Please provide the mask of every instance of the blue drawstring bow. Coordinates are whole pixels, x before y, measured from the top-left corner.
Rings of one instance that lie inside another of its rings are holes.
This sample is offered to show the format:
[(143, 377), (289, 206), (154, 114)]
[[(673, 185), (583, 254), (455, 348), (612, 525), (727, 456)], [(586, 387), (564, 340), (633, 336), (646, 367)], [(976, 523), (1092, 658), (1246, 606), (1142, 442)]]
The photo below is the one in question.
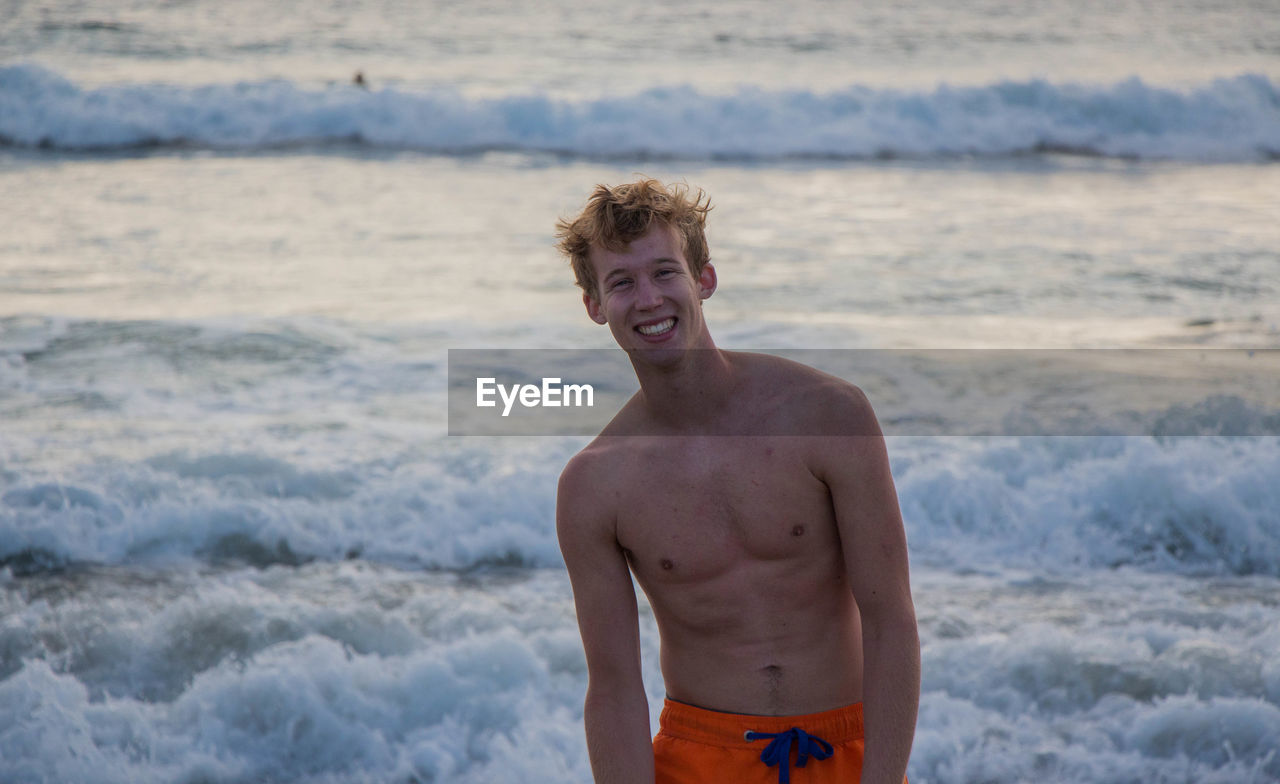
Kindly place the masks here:
[(818, 760), (823, 760), (831, 756), (833, 752), (832, 745), (819, 737), (810, 735), (800, 728), (794, 727), (782, 733), (764, 733), (749, 731), (743, 736), (748, 740), (752, 741), (770, 738), (772, 739), (760, 756), (761, 761), (772, 767), (779, 764), (779, 784), (790, 784), (789, 766), (792, 741), (797, 742), (797, 767), (805, 767), (810, 755)]

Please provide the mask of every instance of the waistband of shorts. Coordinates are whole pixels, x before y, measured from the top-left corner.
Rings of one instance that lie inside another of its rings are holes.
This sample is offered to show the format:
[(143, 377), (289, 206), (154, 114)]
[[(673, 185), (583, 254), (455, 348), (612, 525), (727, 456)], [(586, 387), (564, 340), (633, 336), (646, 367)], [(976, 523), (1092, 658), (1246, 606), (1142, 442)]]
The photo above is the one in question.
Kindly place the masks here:
[(724, 747), (760, 748), (760, 741), (748, 741), (744, 736), (745, 732), (780, 733), (795, 727), (837, 745), (864, 738), (862, 703), (856, 703), (843, 707), (816, 713), (791, 716), (763, 716), (718, 712), (666, 699), (661, 713), (659, 734)]

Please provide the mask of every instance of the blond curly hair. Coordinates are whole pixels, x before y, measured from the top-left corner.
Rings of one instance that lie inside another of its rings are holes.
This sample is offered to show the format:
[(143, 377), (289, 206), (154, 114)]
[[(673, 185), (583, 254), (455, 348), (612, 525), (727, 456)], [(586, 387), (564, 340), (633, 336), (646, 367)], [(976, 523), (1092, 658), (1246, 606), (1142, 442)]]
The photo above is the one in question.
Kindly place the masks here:
[(700, 189), (693, 190), (681, 183), (666, 185), (654, 179), (647, 178), (616, 186), (598, 185), (580, 214), (570, 220), (561, 219), (556, 222), (557, 247), (570, 261), (578, 286), (591, 297), (599, 298), (598, 282), (590, 257), (591, 246), (598, 246), (616, 252), (625, 252), (630, 243), (645, 234), (656, 220), (674, 228), (679, 236), (692, 274), (696, 279), (710, 259), (705, 233), (706, 215), (712, 208), (708, 196)]

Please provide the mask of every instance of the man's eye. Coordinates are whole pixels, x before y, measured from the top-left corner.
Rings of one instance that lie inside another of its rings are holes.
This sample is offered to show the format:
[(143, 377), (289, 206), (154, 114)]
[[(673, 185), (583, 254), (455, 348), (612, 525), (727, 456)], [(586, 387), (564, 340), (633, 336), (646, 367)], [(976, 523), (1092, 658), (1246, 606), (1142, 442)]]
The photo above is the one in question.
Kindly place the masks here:
[(662, 269), (657, 272), (657, 277), (668, 277), (676, 274), (676, 271), (672, 269)]
[(631, 281), (628, 279), (618, 279), (611, 283), (609, 289), (613, 290), (626, 285), (629, 285)]

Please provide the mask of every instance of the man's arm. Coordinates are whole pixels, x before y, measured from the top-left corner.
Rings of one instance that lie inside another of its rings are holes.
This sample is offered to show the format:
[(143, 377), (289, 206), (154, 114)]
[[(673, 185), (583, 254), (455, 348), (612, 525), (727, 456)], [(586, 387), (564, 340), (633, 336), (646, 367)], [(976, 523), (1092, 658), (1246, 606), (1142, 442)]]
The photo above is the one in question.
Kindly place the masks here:
[(557, 534), (572, 585), (577, 617), (586, 657), (589, 681), (584, 708), (584, 721), (592, 770), (597, 783), (654, 782), (654, 761), (650, 733), (648, 705), (642, 682), (636, 598), (625, 558), (616, 540), (615, 514), (604, 494), (605, 484), (594, 479), (590, 457), (581, 454), (570, 461), (560, 478), (557, 499)]
[(864, 715), (866, 731), (862, 784), (900, 784), (904, 780), (917, 719), (921, 675), (919, 638), (910, 588), (906, 539), (884, 440), (869, 403), (859, 389), (851, 387), (843, 391), (837, 417), (842, 423), (842, 433), (862, 433), (825, 440), (825, 481), (829, 487), (841, 537), (846, 569), (862, 621), (864, 670)]

